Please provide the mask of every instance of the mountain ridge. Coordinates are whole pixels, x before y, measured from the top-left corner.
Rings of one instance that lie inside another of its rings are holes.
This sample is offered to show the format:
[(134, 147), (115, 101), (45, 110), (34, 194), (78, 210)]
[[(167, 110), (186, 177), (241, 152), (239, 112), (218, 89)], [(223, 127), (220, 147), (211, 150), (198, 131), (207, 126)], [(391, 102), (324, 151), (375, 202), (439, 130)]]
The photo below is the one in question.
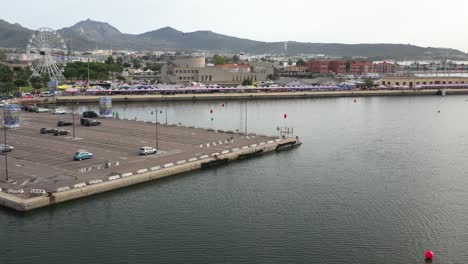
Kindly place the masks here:
[[(95, 48), (102, 49), (122, 49), (142, 51), (158, 50), (205, 51), (221, 53), (235, 53), (244, 52), (254, 54), (285, 54), (284, 42), (266, 42), (224, 35), (208, 30), (202, 30), (191, 32), (183, 32), (169, 26), (139, 34), (127, 34), (122, 32), (108, 23), (87, 19), (68, 27), (57, 30), (65, 39), (69, 48), (74, 50), (83, 51)], [(422, 47), (406, 44), (391, 44), (381, 43), (371, 44), (367, 43), (353, 44), (331, 43), (317, 43), (288, 41), (288, 55), (309, 54), (321, 54), (336, 57), (376, 57), (400, 59), (439, 57), (443, 58), (450, 57), (457, 58), (466, 57), (467, 53), (451, 48)], [(0, 19), (0, 47), (13, 48), (24, 48), (30, 36), (34, 31), (17, 24), (13, 24)]]

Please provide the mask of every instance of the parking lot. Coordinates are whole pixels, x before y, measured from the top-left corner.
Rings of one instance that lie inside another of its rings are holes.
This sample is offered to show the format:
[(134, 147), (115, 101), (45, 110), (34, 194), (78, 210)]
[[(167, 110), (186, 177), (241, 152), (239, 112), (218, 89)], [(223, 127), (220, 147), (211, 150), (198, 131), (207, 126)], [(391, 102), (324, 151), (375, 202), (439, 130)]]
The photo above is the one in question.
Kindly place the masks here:
[[(24, 189), (26, 193), (17, 195), (24, 197), (30, 197), (26, 189), (37, 188), (53, 192), (62, 186), (67, 186), (95, 179), (105, 179), (110, 176), (166, 164), (198, 157), (214, 153), (268, 141), (274, 138), (263, 136), (247, 136), (238, 134), (177, 126), (158, 125), (158, 138), (160, 154), (144, 156), (139, 155), (139, 148), (143, 146), (156, 147), (156, 127), (154, 123), (148, 123), (137, 121), (106, 119), (98, 119), (103, 125), (86, 127), (79, 124), (79, 114), (75, 115), (75, 136), (54, 136), (54, 134), (40, 134), (40, 128), (56, 128), (57, 121), (72, 121), (72, 114), (54, 115), (47, 113), (32, 113), (22, 111), (21, 116), (21, 128), (7, 131), (7, 144), (16, 147), (13, 152), (8, 153), (8, 171), (10, 183), (0, 182), (0, 187), (4, 191), (8, 189)], [(93, 159), (78, 161), (74, 161), (72, 157), (77, 150), (85, 150), (95, 154)], [(5, 180), (5, 157), (0, 155), (0, 179)], [(61, 127), (72, 132), (72, 126)]]

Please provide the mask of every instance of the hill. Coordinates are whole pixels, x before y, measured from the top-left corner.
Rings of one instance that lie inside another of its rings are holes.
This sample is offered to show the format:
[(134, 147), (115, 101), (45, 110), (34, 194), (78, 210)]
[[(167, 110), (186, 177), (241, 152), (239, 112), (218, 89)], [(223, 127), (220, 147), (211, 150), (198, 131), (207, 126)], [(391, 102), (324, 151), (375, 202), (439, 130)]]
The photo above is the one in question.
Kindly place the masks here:
[[(70, 49), (82, 51), (93, 49), (115, 49), (140, 50), (161, 50), (206, 51), (222, 53), (236, 53), (243, 52), (255, 54), (284, 54), (284, 42), (264, 42), (223, 35), (210, 31), (183, 32), (170, 27), (163, 28), (137, 35), (121, 33), (118, 29), (107, 23), (95, 21), (88, 19), (69, 27), (58, 30), (66, 41)], [(423, 47), (400, 44), (350, 44), (328, 43), (308, 43), (289, 41), (288, 46), (288, 55), (307, 54), (323, 54), (328, 56), (371, 57), (402, 59), (429, 58), (439, 57), (444, 58), (464, 58), (466, 54), (456, 49)], [(25, 47), (28, 39), (33, 31), (18, 24), (12, 24), (0, 19), (0, 47), (15, 48)]]

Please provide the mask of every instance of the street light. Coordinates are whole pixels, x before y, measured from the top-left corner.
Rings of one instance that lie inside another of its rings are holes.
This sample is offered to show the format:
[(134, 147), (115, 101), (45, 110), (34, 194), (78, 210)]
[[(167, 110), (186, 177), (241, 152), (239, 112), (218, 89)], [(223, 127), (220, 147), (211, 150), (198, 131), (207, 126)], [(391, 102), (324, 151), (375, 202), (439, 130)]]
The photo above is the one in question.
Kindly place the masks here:
[(4, 125), (3, 123), (4, 131), (4, 144), (5, 152), (4, 150), (5, 160), (5, 181), (8, 182), (9, 182), (8, 167), (8, 150), (6, 149), (7, 147), (7, 135), (6, 118), (6, 112), (5, 110), (6, 106), (4, 106), (3, 109)]
[(156, 150), (159, 151), (158, 133), (158, 110), (156, 106), (155, 111), (153, 111), (150, 113), (155, 115), (155, 134), (156, 146)]

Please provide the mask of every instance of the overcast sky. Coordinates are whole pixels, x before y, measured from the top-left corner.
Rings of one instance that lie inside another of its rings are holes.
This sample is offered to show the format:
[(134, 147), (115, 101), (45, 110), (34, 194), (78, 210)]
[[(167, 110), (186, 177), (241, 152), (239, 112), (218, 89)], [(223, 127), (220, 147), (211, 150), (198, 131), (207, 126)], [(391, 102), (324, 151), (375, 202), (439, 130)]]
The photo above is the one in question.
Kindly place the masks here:
[(462, 0), (297, 0), (237, 0), (231, 1), (217, 0), (82, 0), (2, 0), (0, 7), (0, 18), (12, 23), (18, 23), (32, 29), (43, 27), (59, 28), (71, 26), (81, 20), (90, 19), (109, 23), (125, 33), (137, 34), (167, 26), (170, 26), (185, 32), (200, 30), (210, 30), (222, 34), (264, 41), (286, 41), (352, 43), (394, 43), (413, 44), (423, 46), (456, 48), (468, 53), (468, 0)]

